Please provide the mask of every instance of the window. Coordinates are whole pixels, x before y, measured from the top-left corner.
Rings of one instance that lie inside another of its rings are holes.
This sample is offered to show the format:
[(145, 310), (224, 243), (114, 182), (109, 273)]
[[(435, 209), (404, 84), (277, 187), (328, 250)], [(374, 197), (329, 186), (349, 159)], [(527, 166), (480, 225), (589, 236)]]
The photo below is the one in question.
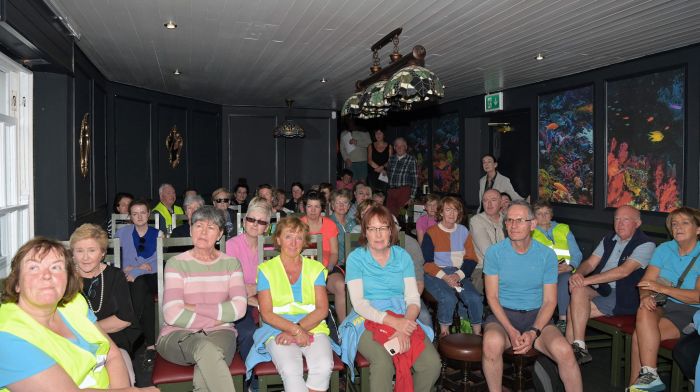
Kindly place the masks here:
[(33, 236), (33, 167), (32, 124), (33, 90), (31, 73), (5, 56), (0, 54), (0, 277), (6, 277), (9, 272), (10, 262), (19, 247)]

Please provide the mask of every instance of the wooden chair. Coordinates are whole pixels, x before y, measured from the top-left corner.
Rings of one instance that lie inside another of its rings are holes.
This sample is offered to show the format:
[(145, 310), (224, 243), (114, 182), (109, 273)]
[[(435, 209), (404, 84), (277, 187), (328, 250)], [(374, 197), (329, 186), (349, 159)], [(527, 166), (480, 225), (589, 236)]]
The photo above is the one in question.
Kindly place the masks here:
[[(154, 364), (152, 379), (153, 383), (163, 391), (191, 391), (194, 367), (174, 364), (157, 355)], [(158, 331), (164, 322), (162, 309), (164, 288), (164, 267), (169, 259), (193, 247), (191, 236), (181, 238), (157, 238), (157, 270), (158, 292), (158, 325), (156, 329)], [(237, 392), (242, 390), (246, 371), (244, 361), (237, 351), (229, 368)], [(223, 235), (217, 244), (220, 250), (225, 251), (225, 240)]]
[[(273, 236), (260, 236), (258, 240), (258, 258), (261, 262), (266, 261), (280, 254), (274, 247)], [(311, 235), (311, 240), (307, 247), (301, 252), (302, 256), (316, 260), (323, 263), (322, 254), (323, 251), (322, 238), (321, 234)]]
[(180, 226), (184, 223), (188, 221), (188, 219), (187, 215), (183, 214), (173, 214), (172, 217), (172, 229), (177, 228), (175, 227)]
[[(113, 212), (111, 221), (112, 227), (112, 234), (114, 235), (118, 229), (131, 223), (130, 219), (128, 214), (114, 214)], [(160, 230), (160, 214), (153, 212), (149, 215), (148, 224)]]
[[(108, 248), (104, 260), (107, 264), (111, 265), (117, 268), (120, 268), (121, 264), (120, 238), (114, 238), (109, 240)], [(70, 241), (61, 241), (64, 247), (70, 249)]]
[(621, 378), (625, 364), (625, 330), (634, 330), (635, 322), (635, 315), (628, 315), (626, 316), (605, 316), (590, 319), (587, 324), (588, 327), (602, 333), (604, 335), (592, 335), (586, 336), (586, 344), (588, 348), (594, 348), (611, 347), (611, 377), (610, 382), (613, 387), (620, 387), (627, 384), (626, 378), (621, 382)]

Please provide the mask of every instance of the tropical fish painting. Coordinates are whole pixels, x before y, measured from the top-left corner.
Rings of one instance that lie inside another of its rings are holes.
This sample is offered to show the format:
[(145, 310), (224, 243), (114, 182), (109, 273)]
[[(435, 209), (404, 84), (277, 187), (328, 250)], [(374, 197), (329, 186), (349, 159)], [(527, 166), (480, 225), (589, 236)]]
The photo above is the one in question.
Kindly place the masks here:
[(437, 120), (437, 126), (434, 128), (432, 140), (433, 148), (433, 183), (432, 190), (435, 192), (448, 193), (459, 193), (460, 189), (460, 168), (459, 164), (460, 148), (460, 138), (459, 113), (452, 113), (441, 116)]
[(607, 82), (607, 125), (607, 168), (606, 172), (607, 189), (606, 206), (613, 207), (629, 204), (646, 211), (669, 212), (682, 205), (684, 167), (685, 103), (686, 76), (684, 67)]
[(538, 198), (560, 203), (593, 206), (594, 165), (594, 134), (593, 85), (578, 88), (542, 95), (538, 98), (538, 149), (539, 153), (538, 180)]

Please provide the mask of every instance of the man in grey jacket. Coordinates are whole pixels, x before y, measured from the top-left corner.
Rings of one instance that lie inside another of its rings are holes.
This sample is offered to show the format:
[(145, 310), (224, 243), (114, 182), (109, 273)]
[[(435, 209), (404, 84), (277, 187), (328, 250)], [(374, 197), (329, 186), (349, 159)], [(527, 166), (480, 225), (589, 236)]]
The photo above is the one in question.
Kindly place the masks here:
[(500, 212), (501, 203), (500, 192), (495, 189), (490, 189), (484, 192), (482, 199), (482, 203), (484, 207), (484, 211), (476, 215), (470, 219), (470, 225), (469, 229), (473, 242), (478, 264), (472, 276), (472, 281), (477, 291), (483, 294), (483, 276), (482, 276), (484, 256), (488, 247), (504, 239), (505, 237), (503, 229), (503, 218)]

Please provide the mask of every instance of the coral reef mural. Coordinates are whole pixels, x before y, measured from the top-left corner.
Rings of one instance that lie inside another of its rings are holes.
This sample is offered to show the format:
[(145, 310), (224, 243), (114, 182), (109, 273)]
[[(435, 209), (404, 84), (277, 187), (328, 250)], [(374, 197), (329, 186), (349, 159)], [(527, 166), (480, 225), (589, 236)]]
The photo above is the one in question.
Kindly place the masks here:
[(460, 170), (459, 166), (460, 146), (460, 134), (459, 117), (458, 112), (441, 116), (437, 120), (437, 125), (433, 132), (433, 184), (432, 189), (435, 192), (448, 193), (458, 193), (460, 190)]
[(538, 198), (553, 202), (593, 206), (594, 160), (594, 147), (593, 143), (594, 125), (593, 100), (594, 94), (593, 85), (542, 95), (538, 98)]
[(429, 146), (430, 119), (424, 120), (412, 121), (410, 130), (404, 135), (409, 147), (409, 152), (415, 156), (417, 163), (418, 185), (419, 194), (423, 188), (423, 186), (428, 184), (429, 163), (430, 161), (429, 152), (430, 144)]
[(646, 211), (668, 212), (682, 205), (684, 161), (685, 109), (685, 68), (680, 68), (607, 82), (607, 190), (606, 207), (616, 207), (629, 204)]

